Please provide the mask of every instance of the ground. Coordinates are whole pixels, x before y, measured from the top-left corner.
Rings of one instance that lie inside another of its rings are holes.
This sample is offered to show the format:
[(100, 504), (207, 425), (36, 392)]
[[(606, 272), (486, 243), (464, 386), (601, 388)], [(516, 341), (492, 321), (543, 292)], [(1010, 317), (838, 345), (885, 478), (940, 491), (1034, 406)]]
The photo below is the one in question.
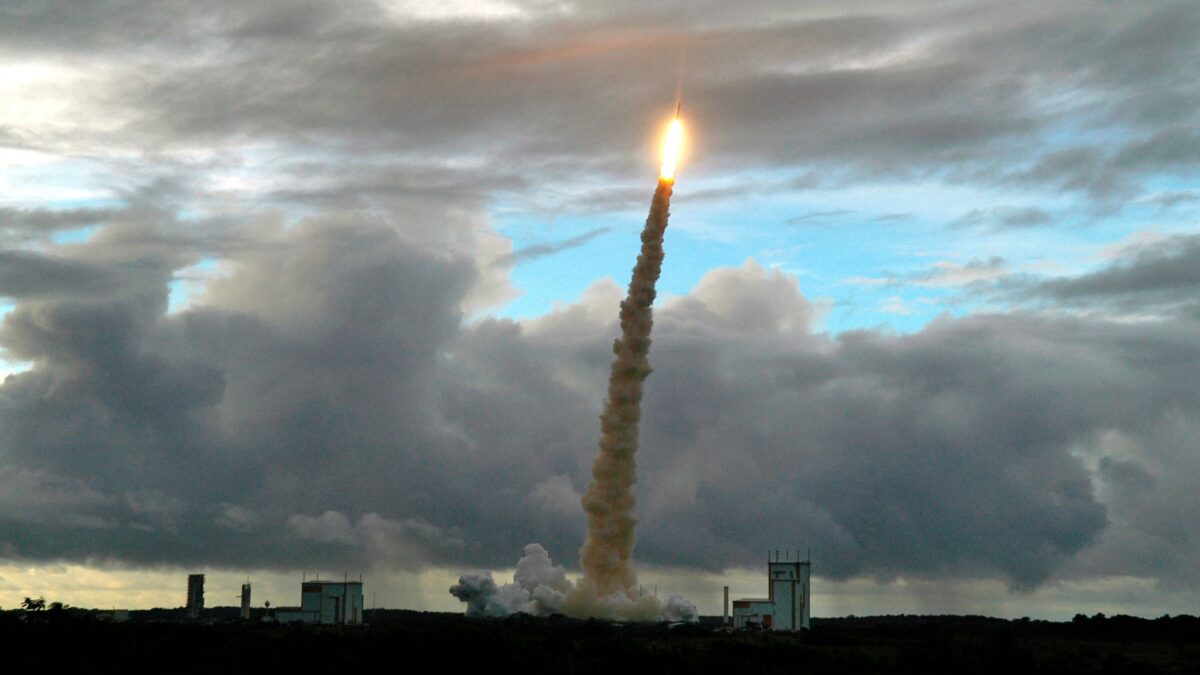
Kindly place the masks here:
[(5, 659), (15, 673), (27, 669), (178, 673), (216, 672), (249, 667), (275, 672), (293, 668), (309, 672), (323, 668), (407, 668), (430, 663), (451, 671), (495, 669), (564, 673), (655, 671), (659, 672), (858, 673), (1176, 673), (1200, 673), (1200, 618), (1182, 616), (1148, 620), (1129, 617), (1080, 617), (1065, 623), (973, 617), (925, 617), (909, 616), (814, 619), (812, 630), (802, 634), (749, 634), (718, 631), (719, 618), (708, 617), (693, 625), (619, 625), (554, 617), (545, 620), (520, 615), (507, 619), (477, 620), (451, 614), (380, 610), (368, 613), (369, 626), (354, 628), (289, 626), (237, 621), (236, 608), (209, 609), (204, 623), (179, 623), (180, 610), (133, 611), (131, 622), (109, 624), (85, 609), (38, 613), (26, 619), (20, 611), (0, 612), (0, 644), (8, 647)]

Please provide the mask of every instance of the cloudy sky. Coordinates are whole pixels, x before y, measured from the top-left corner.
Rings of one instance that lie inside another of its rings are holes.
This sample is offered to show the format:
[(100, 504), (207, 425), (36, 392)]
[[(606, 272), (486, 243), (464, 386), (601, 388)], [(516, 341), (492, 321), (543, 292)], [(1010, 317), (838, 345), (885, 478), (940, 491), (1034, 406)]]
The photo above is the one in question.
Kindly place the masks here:
[(689, 595), (705, 612), (719, 612), (721, 586), (758, 596), (766, 549), (812, 548), (816, 615), (946, 611), (1060, 618), (1083, 612), (1194, 613), (1200, 590), (1200, 84), (1200, 4), (1193, 2), (604, 2), (540, 0), (210, 0), (193, 2), (0, 0), (0, 607), (32, 594), (89, 606), (180, 606), (186, 571), (210, 573), (209, 604), (230, 604), (246, 574), (275, 602), (295, 603), (300, 573), (363, 573), (380, 605), (461, 609), (445, 589), (460, 569), (509, 569), (530, 541), (574, 569), (585, 523), (577, 500), (589, 481), (616, 315), (655, 181), (658, 137), (681, 90), (690, 143), (675, 193), (641, 433), (638, 560), (646, 582)]

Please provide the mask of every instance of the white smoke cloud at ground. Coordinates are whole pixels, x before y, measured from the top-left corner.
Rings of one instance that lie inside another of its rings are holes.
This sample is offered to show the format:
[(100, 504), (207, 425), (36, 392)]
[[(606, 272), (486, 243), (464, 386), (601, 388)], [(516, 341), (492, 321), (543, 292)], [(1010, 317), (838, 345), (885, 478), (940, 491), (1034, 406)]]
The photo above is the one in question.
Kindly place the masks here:
[(601, 618), (626, 621), (651, 621), (692, 622), (698, 620), (698, 611), (695, 605), (681, 596), (673, 595), (663, 600), (641, 589), (634, 593), (617, 592), (598, 598), (590, 589), (570, 580), (564, 567), (554, 564), (545, 548), (535, 542), (525, 547), (524, 554), (517, 563), (512, 582), (498, 585), (489, 571), (463, 573), (456, 584), (449, 589), (450, 593), (467, 604), (466, 616), (499, 618), (521, 613), (542, 617), (560, 614), (580, 618)]

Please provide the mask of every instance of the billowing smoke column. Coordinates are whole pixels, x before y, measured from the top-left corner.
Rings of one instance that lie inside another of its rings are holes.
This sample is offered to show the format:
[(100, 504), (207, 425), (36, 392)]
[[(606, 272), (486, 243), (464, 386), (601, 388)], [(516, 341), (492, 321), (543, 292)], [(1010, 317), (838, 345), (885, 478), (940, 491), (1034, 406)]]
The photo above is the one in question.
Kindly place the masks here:
[(600, 452), (593, 465), (593, 481), (580, 501), (588, 517), (588, 530), (580, 555), (584, 575), (577, 585), (568, 580), (564, 569), (552, 563), (546, 550), (538, 544), (527, 545), (512, 582), (499, 587), (488, 573), (467, 573), (449, 591), (468, 605), (468, 616), (504, 616), (519, 612), (540, 615), (563, 613), (573, 616), (637, 620), (696, 621), (696, 606), (676, 595), (664, 602), (640, 590), (631, 562), (636, 526), (634, 487), (643, 383), (651, 371), (648, 361), (653, 304), (664, 255), (663, 239), (668, 220), (676, 166), (682, 143), (682, 127), (677, 106), (676, 116), (669, 127), (658, 184), (642, 234), (642, 244), (627, 294), (620, 306), (621, 336), (615, 342), (606, 403), (601, 418)]
[(669, 205), (674, 182), (672, 177), (660, 177), (641, 237), (642, 244), (626, 297), (620, 305), (621, 337), (615, 341), (613, 349), (616, 356), (611, 368), (606, 406), (601, 416), (600, 452), (593, 465), (593, 481), (581, 501), (588, 518), (588, 533), (580, 554), (584, 575), (583, 584), (600, 597), (621, 593), (636, 593), (637, 581), (630, 560), (635, 542), (636, 514), (633, 486), (636, 481), (636, 463), (643, 383), (651, 371), (648, 361), (652, 323), (652, 306), (663, 259), (663, 238), (669, 215)]

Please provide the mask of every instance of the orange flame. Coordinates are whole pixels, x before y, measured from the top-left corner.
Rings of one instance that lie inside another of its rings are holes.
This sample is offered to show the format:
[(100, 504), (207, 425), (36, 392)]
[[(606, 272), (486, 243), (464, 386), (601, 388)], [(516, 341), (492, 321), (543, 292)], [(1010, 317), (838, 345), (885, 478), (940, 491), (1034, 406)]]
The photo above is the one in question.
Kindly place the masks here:
[(670, 122), (663, 148), (663, 160), (660, 171), (660, 179), (665, 181), (674, 182), (676, 170), (681, 153), (683, 144), (683, 126), (681, 120), (677, 117)]

